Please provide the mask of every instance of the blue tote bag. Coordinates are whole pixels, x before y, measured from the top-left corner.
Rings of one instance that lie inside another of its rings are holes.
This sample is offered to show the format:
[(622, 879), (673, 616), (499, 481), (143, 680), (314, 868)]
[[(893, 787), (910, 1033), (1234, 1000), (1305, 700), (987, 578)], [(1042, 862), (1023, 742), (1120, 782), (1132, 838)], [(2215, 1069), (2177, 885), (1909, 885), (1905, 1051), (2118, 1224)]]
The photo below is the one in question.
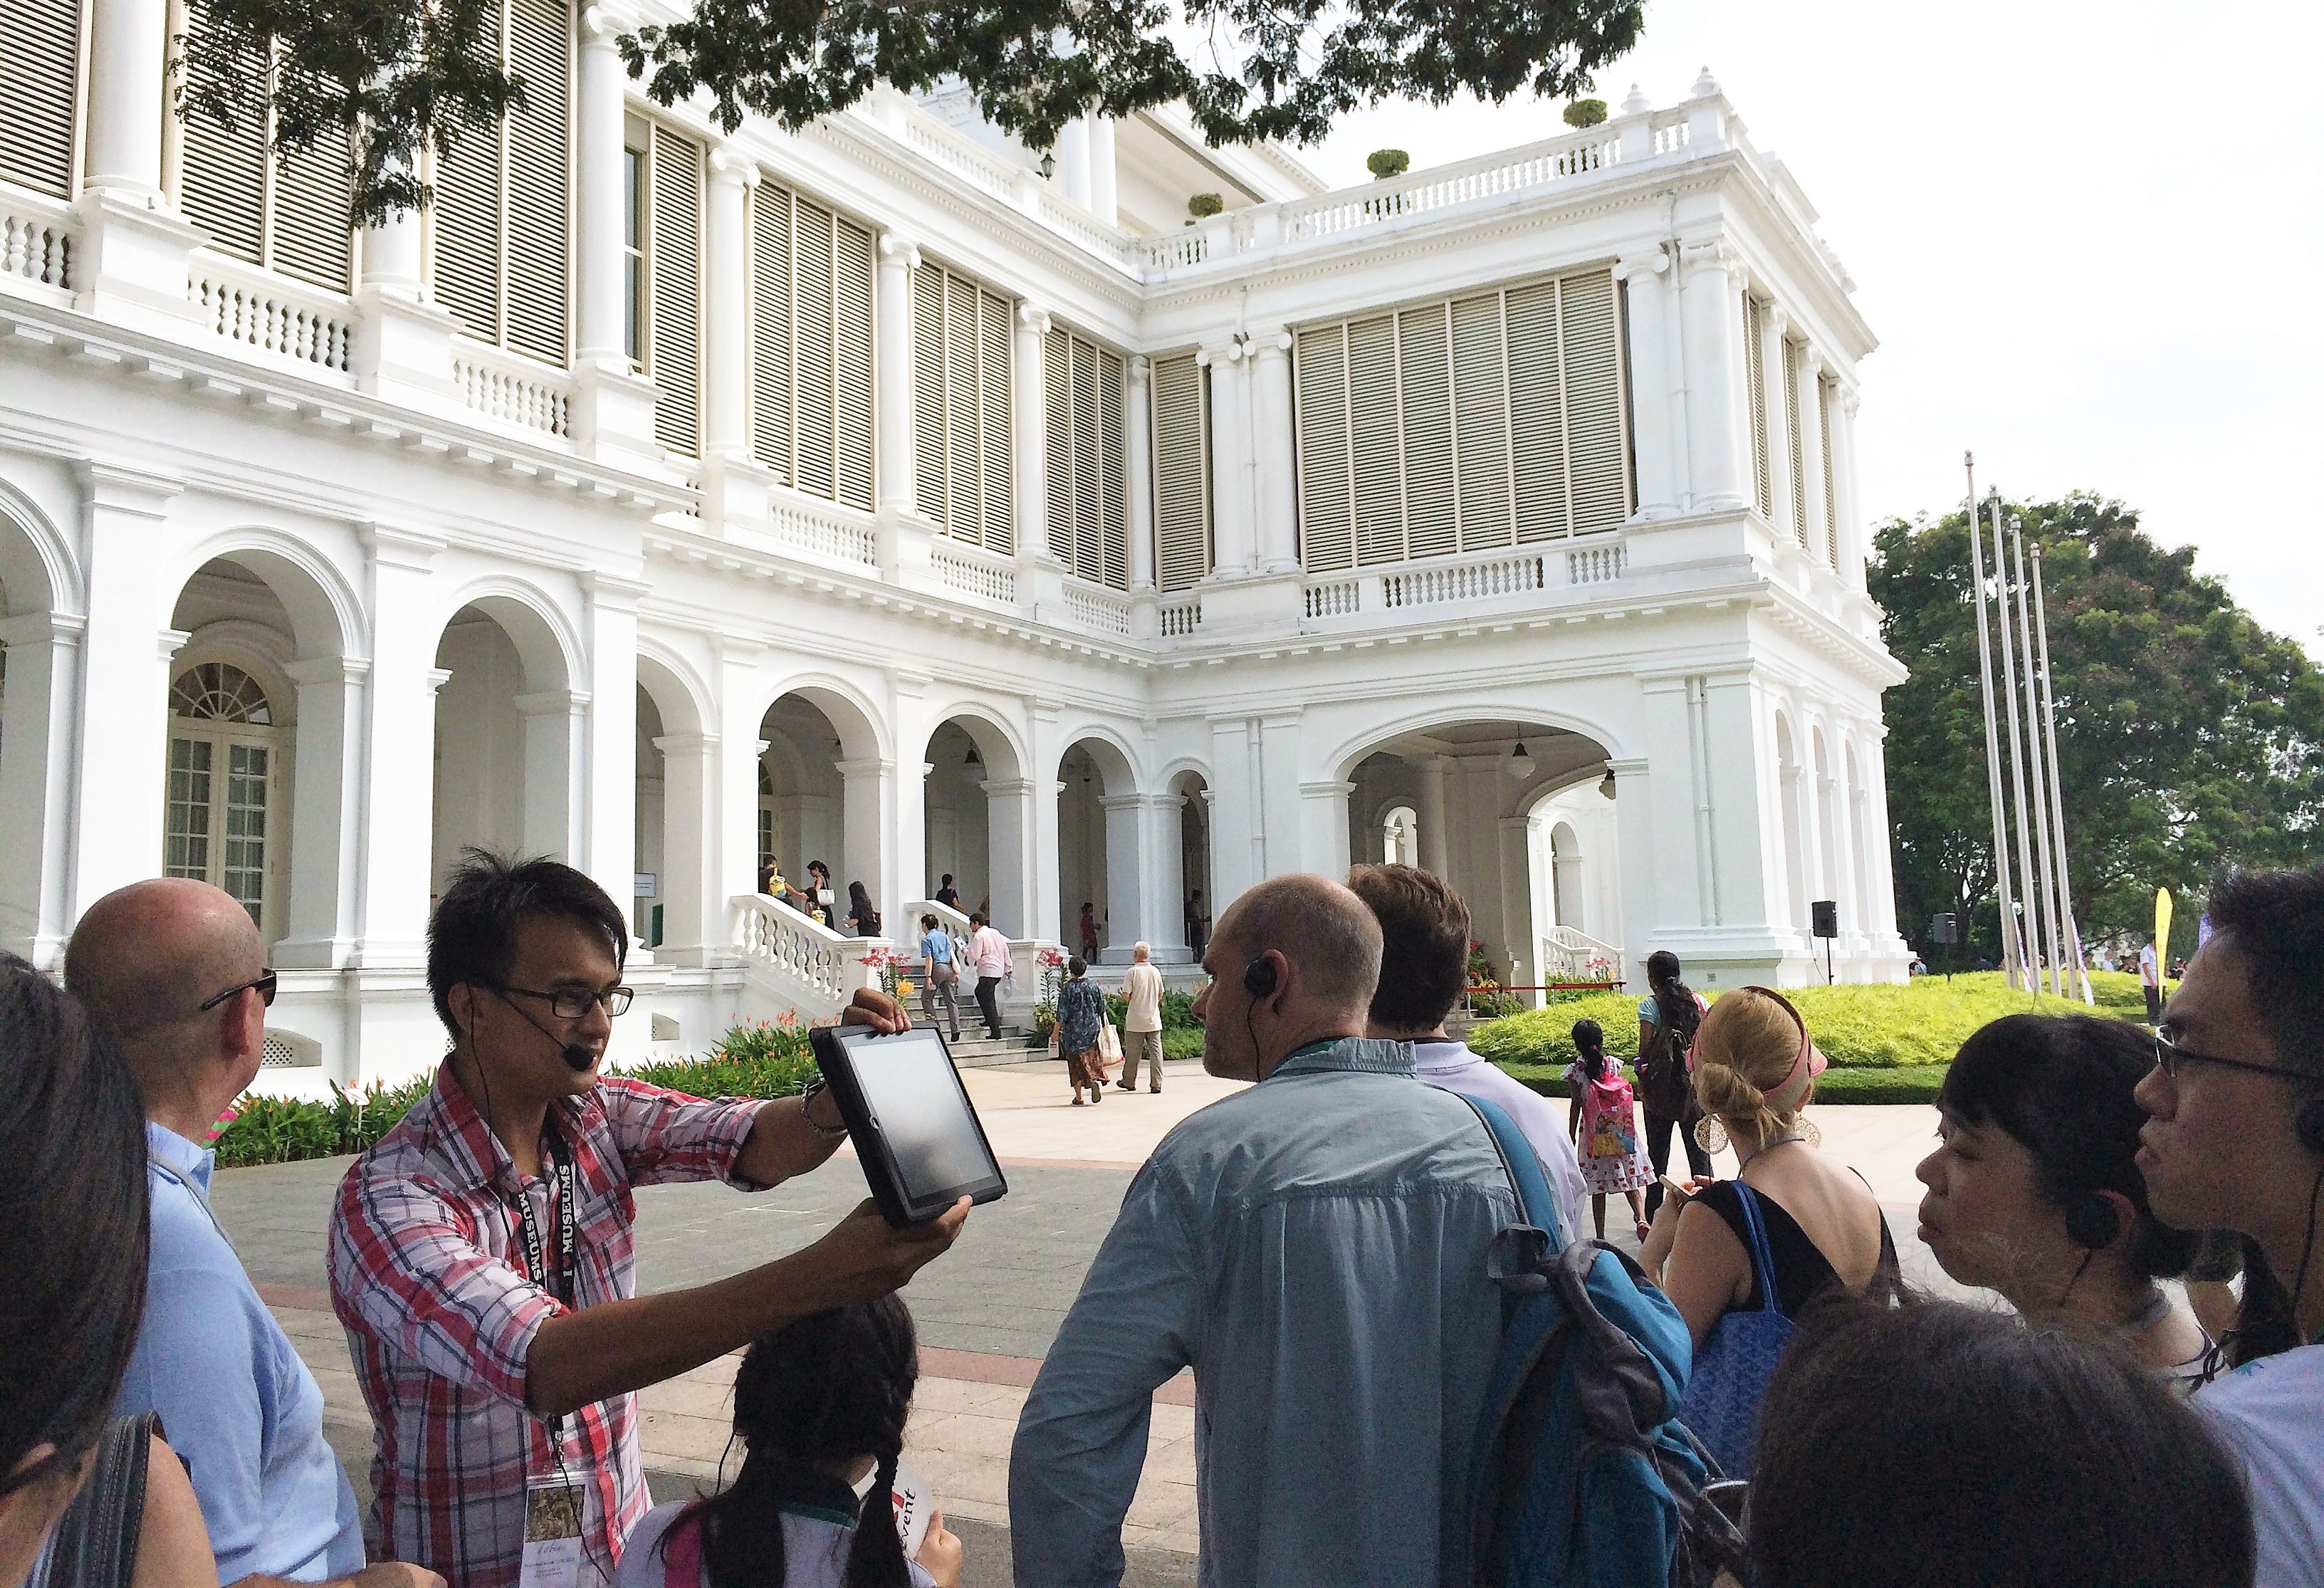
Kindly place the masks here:
[(1757, 1411), (1770, 1376), (1794, 1333), (1795, 1324), (1783, 1314), (1757, 1194), (1738, 1179), (1732, 1183), (1746, 1220), (1751, 1260), (1761, 1304), (1757, 1309), (1729, 1311), (1720, 1318), (1697, 1353), (1678, 1412), (1679, 1418), (1698, 1436), (1729, 1479), (1748, 1479), (1755, 1449)]

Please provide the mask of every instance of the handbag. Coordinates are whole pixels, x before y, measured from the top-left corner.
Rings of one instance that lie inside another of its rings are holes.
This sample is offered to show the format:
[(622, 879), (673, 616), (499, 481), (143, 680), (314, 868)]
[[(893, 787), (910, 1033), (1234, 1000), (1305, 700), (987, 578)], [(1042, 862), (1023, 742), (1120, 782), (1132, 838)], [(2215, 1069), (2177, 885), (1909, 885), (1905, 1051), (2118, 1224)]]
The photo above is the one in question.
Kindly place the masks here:
[(1110, 1067), (1118, 1066), (1123, 1061), (1123, 1050), (1118, 1029), (1109, 1021), (1101, 1023), (1098, 1043), (1098, 1058), (1102, 1066)]
[(128, 1588), (134, 1574), (143, 1516), (149, 1452), (158, 1421), (152, 1413), (110, 1419), (105, 1426), (82, 1489), (64, 1512), (29, 1578), (26, 1588)]
[(1769, 1379), (1796, 1326), (1783, 1312), (1757, 1194), (1738, 1179), (1732, 1182), (1747, 1224), (1751, 1260), (1761, 1302), (1758, 1308), (1723, 1313), (1697, 1353), (1678, 1415), (1715, 1458), (1727, 1479), (1748, 1479), (1755, 1454), (1757, 1412)]

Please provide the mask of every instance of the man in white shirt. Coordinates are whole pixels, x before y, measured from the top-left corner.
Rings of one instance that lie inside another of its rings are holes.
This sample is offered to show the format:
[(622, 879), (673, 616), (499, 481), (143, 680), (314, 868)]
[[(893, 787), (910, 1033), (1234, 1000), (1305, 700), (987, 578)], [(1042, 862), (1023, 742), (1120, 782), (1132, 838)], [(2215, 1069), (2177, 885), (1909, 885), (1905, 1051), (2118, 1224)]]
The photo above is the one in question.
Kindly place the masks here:
[(1006, 940), (993, 928), (982, 910), (970, 914), (972, 930), (965, 958), (978, 978), (973, 996), (985, 1022), (989, 1039), (999, 1040), (1003, 1033), (997, 1004), (997, 990), (1010, 965), (1010, 952)]
[(1551, 1103), (1446, 1034), (1443, 1025), (1465, 987), (1472, 920), (1461, 894), (1434, 873), (1402, 864), (1360, 865), (1351, 873), (1348, 884), (1378, 919), (1383, 934), (1383, 965), (1369, 1012), (1368, 1037), (1412, 1042), (1418, 1078), (1441, 1089), (1496, 1103), (1510, 1114), (1534, 1147), (1558, 1204), (1568, 1241), (1577, 1236), (1588, 1194), (1567, 1128)]
[(2140, 949), (2138, 956), (2138, 968), (2147, 1011), (2147, 1024), (2159, 1026), (2163, 1012), (2162, 982), (2157, 946), (2151, 941)]
[(1160, 1003), (1164, 990), (1162, 974), (1150, 963), (1150, 946), (1142, 940), (1133, 946), (1133, 963), (1125, 977), (1123, 991), (1127, 1007), (1125, 1018), (1125, 1064), (1118, 1086), (1122, 1091), (1134, 1091), (1142, 1058), (1150, 1058), (1150, 1092), (1157, 1095), (1162, 1088), (1163, 1056)]
[(2270, 1588), (2324, 1588), (2324, 866), (2303, 871), (2235, 873), (2215, 885), (2208, 909), (2215, 930), (2190, 965), (2157, 1031), (2157, 1063), (2135, 1094), (2149, 1115), (2137, 1159), (2156, 1215), (2180, 1229), (2232, 1230), (2254, 1241), (2290, 1299), (2294, 1348), (2246, 1362), (2195, 1396), (2241, 1457), (2254, 1510), (2259, 1582)]

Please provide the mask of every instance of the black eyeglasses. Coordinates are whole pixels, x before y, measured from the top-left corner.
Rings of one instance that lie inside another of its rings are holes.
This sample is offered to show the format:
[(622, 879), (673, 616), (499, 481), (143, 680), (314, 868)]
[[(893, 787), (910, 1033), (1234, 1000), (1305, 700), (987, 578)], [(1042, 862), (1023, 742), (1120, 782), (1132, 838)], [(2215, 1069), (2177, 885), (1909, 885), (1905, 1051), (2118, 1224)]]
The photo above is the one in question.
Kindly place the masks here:
[(627, 986), (617, 986), (595, 992), (575, 988), (547, 992), (506, 986), (498, 990), (506, 994), (515, 994), (542, 1000), (548, 1003), (553, 1015), (559, 1020), (573, 1020), (584, 1018), (593, 1005), (603, 1007), (611, 1017), (624, 1014), (634, 998), (634, 990)]
[(198, 1012), (207, 1012), (245, 992), (254, 991), (259, 994), (263, 1007), (271, 1007), (276, 994), (278, 983), (277, 973), (269, 968), (252, 981), (232, 987), (215, 995), (198, 1006)]
[(2313, 1080), (2313, 1076), (2281, 1066), (2228, 1058), (2201, 1053), (2178, 1046), (2158, 1032), (2154, 1038), (2155, 1063), (2165, 1076), (2175, 1079), (2181, 1065), (2188, 1062), (2281, 1076), (2297, 1081)]

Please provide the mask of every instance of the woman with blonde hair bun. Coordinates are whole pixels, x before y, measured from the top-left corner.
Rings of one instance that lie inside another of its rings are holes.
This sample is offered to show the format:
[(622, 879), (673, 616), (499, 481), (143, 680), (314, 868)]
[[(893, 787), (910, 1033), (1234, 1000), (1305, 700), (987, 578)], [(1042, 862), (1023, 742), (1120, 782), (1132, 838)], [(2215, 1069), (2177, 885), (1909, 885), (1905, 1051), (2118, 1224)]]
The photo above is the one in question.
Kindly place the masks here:
[(1732, 1146), (1739, 1166), (1733, 1180), (1698, 1178), (1687, 1195), (1665, 1197), (1644, 1244), (1641, 1263), (1687, 1319), (1697, 1361), (1681, 1413), (1733, 1479), (1748, 1475), (1758, 1399), (1796, 1317), (1814, 1304), (1839, 1297), (1894, 1297), (1897, 1272), (1894, 1241), (1876, 1197), (1860, 1175), (1818, 1152), (1819, 1133), (1803, 1115), (1826, 1063), (1791, 1001), (1770, 989), (1745, 986), (1717, 999), (1703, 1017), (1692, 1048), (1693, 1087), (1705, 1116), (1696, 1127), (1699, 1143), (1712, 1153)]

